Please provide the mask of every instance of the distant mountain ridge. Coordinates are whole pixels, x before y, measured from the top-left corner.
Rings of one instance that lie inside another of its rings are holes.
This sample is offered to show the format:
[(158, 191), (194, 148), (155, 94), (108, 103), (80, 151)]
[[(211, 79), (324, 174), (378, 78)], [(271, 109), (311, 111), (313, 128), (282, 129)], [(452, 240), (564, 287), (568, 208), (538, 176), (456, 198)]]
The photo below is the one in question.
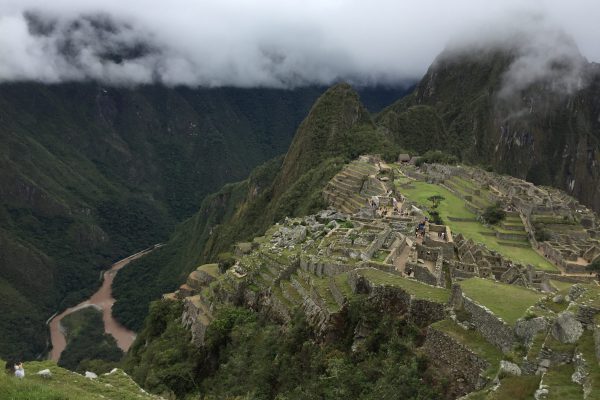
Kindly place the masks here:
[[(377, 115), (376, 122), (401, 145), (420, 153), (435, 148), (458, 155), (464, 161), (491, 167), (501, 173), (506, 173), (543, 185), (549, 185), (561, 188), (595, 210), (600, 212), (600, 94), (600, 65), (586, 61), (574, 47), (567, 47), (566, 55), (551, 59), (544, 74), (529, 83), (518, 75), (519, 54), (515, 49), (481, 49), (456, 53), (449, 51), (442, 53), (431, 66), (412, 94), (400, 100)], [(564, 46), (575, 46), (569, 41), (565, 40)]]

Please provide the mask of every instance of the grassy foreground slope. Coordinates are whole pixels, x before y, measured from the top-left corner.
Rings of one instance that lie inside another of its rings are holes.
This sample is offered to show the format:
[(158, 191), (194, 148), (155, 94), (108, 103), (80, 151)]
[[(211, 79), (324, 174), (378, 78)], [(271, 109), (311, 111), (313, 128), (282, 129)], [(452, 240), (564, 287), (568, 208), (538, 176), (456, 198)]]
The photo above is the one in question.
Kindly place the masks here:
[[(0, 398), (8, 400), (98, 400), (102, 399), (117, 400), (129, 400), (158, 399), (158, 397), (145, 392), (128, 376), (121, 370), (116, 370), (111, 373), (99, 375), (98, 379), (88, 379), (83, 376), (57, 366), (54, 362), (46, 361), (42, 362), (28, 362), (24, 364), (26, 375), (25, 379), (19, 379), (0, 372)], [(52, 374), (52, 378), (43, 378), (35, 373), (48, 368)], [(0, 365), (4, 366), (4, 362), (0, 359)]]

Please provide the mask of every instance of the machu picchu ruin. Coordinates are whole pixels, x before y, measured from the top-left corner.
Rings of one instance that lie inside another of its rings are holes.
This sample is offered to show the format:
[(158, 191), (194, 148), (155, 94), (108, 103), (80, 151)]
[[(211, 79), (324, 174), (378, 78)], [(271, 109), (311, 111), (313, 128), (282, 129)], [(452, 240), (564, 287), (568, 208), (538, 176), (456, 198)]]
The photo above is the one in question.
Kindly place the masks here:
[[(284, 218), (251, 242), (237, 243), (231, 262), (202, 265), (189, 275), (187, 282), (165, 299), (184, 301), (183, 323), (191, 330), (194, 343), (201, 347), (214, 311), (224, 304), (235, 302), (251, 309), (264, 311), (279, 323), (287, 324), (300, 308), (321, 341), (335, 341), (344, 327), (349, 302), (359, 298), (377, 305), (387, 312), (400, 314), (426, 332), (421, 350), (449, 383), (451, 398), (488, 399), (527, 382), (532, 388), (532, 399), (553, 399), (568, 391), (583, 399), (600, 399), (600, 290), (596, 275), (585, 268), (600, 260), (600, 222), (594, 213), (558, 189), (536, 186), (521, 180), (462, 165), (423, 164), (418, 166), (401, 156), (399, 163), (386, 163), (377, 156), (365, 155), (343, 167), (324, 188), (323, 195), (330, 207), (306, 217)], [(368, 332), (368, 326), (356, 327), (352, 349), (357, 351)], [(482, 217), (487, 209), (501, 210), (502, 218), (493, 225)]]

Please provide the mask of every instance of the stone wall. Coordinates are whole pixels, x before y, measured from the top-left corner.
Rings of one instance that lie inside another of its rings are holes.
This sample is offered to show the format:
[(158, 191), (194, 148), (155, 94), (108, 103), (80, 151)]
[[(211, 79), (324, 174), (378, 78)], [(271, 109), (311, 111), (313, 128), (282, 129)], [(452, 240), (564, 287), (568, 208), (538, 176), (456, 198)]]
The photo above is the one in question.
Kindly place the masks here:
[(302, 270), (319, 276), (333, 276), (345, 272), (352, 270), (354, 266), (343, 264), (339, 264), (327, 262), (317, 262), (308, 258), (301, 258), (299, 265)]
[(445, 318), (447, 314), (446, 309), (444, 304), (421, 299), (416, 299), (412, 298), (410, 304), (408, 314), (410, 320), (418, 326), (423, 327), (430, 325)]
[(425, 326), (445, 318), (447, 314), (445, 304), (422, 299), (416, 299), (407, 292), (401, 288), (397, 287), (382, 285), (375, 285), (355, 272), (349, 274), (348, 281), (354, 293), (369, 294), (369, 301), (373, 302), (379, 306), (383, 311), (406, 314), (411, 321), (420, 326)]
[(450, 387), (449, 387), (451, 398), (455, 398), (473, 391), (481, 389), (487, 384), (488, 380), (481, 374), (486, 370), (491, 367), (490, 363), (464, 346), (449, 335), (430, 326), (427, 330), (427, 334), (423, 349), (430, 361), (436, 369), (444, 372), (444, 374), (450, 377)]
[(436, 286), (438, 282), (438, 278), (430, 272), (428, 268), (422, 264), (414, 263), (407, 263), (407, 267), (412, 268), (414, 273), (414, 278), (424, 283), (431, 285)]
[(184, 309), (182, 315), (182, 324), (191, 331), (192, 337), (192, 342), (197, 346), (203, 346), (206, 331), (210, 322), (198, 307), (195, 306), (191, 298), (187, 298), (183, 300)]
[(345, 303), (346, 299), (344, 295), (343, 295), (332, 277), (330, 277), (328, 281), (328, 285), (331, 292), (337, 304), (341, 307)]
[(505, 353), (509, 352), (516, 340), (513, 328), (483, 306), (478, 304), (471, 299), (463, 295), (463, 307), (470, 315), (470, 321), (486, 340), (493, 344)]

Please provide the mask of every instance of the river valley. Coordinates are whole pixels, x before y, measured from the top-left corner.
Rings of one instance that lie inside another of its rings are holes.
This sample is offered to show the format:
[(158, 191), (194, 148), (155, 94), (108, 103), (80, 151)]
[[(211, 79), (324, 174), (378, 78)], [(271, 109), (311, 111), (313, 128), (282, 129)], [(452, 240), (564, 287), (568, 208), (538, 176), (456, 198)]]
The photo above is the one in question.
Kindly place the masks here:
[(102, 312), (105, 333), (111, 334), (115, 339), (119, 348), (125, 352), (129, 349), (135, 338), (135, 332), (131, 331), (123, 326), (112, 317), (112, 307), (115, 301), (112, 295), (112, 284), (115, 276), (119, 270), (134, 260), (141, 257), (161, 245), (157, 245), (139, 252), (121, 260), (113, 264), (111, 268), (103, 273), (103, 282), (100, 288), (88, 299), (73, 307), (68, 308), (61, 313), (53, 317), (48, 323), (51, 338), (52, 348), (48, 358), (54, 361), (58, 361), (67, 344), (65, 334), (64, 328), (61, 323), (62, 319), (68, 315), (87, 307), (93, 307)]

